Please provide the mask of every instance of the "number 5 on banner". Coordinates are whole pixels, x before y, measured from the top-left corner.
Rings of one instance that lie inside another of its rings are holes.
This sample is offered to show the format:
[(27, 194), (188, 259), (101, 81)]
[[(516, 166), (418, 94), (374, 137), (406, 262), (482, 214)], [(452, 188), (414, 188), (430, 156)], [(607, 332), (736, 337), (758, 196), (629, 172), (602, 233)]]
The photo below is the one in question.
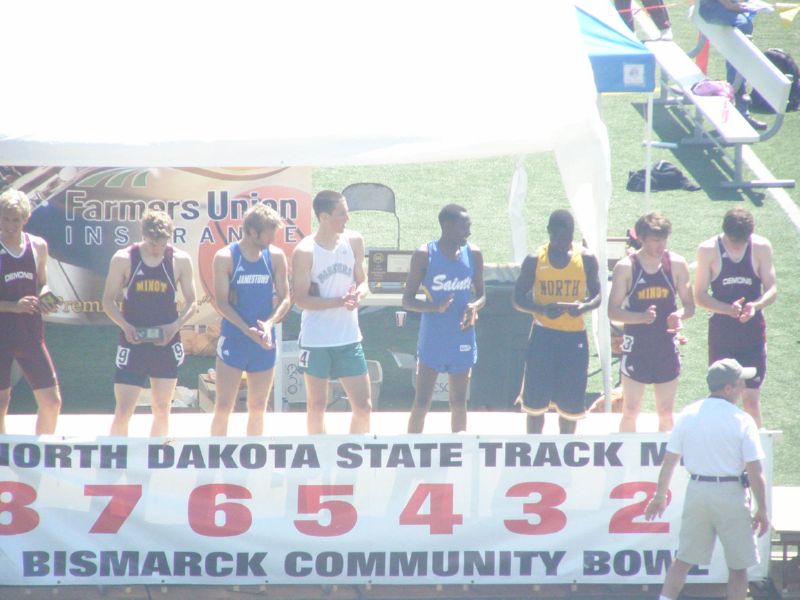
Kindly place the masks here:
[(87, 484), (84, 488), (84, 496), (109, 496), (110, 500), (90, 530), (89, 533), (117, 533), (138, 502), (142, 495), (142, 486), (137, 484), (93, 485)]
[(357, 520), (357, 511), (352, 504), (343, 500), (330, 500), (322, 501), (322, 496), (353, 496), (354, 485), (300, 485), (298, 489), (298, 514), (316, 514), (323, 510), (328, 510), (330, 519), (328, 525), (322, 525), (318, 520), (306, 519), (298, 519), (294, 521), (295, 526), (299, 532), (313, 536), (330, 537), (344, 534), (350, 531), (355, 527)]

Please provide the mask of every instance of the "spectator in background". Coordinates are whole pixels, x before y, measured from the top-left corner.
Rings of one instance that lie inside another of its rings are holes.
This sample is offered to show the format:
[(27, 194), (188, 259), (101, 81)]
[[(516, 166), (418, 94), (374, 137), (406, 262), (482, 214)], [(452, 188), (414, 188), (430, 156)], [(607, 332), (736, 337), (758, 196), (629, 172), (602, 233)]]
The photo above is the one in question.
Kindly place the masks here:
[[(746, 6), (734, 0), (700, 0), (699, 13), (702, 18), (709, 23), (720, 25), (727, 25), (738, 29), (749, 38), (752, 37), (754, 13), (750, 12)], [(730, 63), (726, 61), (726, 79), (734, 88), (736, 108), (754, 129), (761, 131), (767, 130), (767, 124), (751, 116), (749, 111), (750, 97), (746, 92), (746, 81), (739, 75), (739, 86), (736, 85), (738, 73)]]
[[(643, 0), (642, 4), (659, 30), (660, 34), (657, 39), (665, 41), (673, 41), (673, 35), (668, 12), (664, 4), (663, 0)], [(631, 0), (615, 0), (615, 6), (621, 17), (632, 32), (635, 31), (633, 11), (631, 7)]]
[[(425, 418), (430, 408), (435, 383), (439, 373), (449, 373), (449, 401), (451, 413), (451, 428), (453, 432), (465, 431), (467, 423), (467, 399), (471, 370), (477, 360), (477, 346), (475, 328), (477, 313), (486, 303), (483, 273), (483, 257), (477, 246), (469, 243), (471, 221), (465, 208), (451, 203), (439, 211), (441, 235), (438, 241), (431, 241), (414, 251), (403, 295), (403, 308), (422, 313), (417, 350), (416, 392), (408, 424), (408, 433), (419, 433), (423, 431)], [(416, 296), (421, 287), (425, 295), (425, 300), (418, 300)]]

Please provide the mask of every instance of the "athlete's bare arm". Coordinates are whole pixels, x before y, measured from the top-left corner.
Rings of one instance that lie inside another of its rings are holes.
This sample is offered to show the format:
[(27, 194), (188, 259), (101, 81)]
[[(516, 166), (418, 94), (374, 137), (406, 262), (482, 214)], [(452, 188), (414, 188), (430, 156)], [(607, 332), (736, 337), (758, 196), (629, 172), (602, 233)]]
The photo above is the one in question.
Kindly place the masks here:
[(677, 296), (680, 297), (681, 307), (667, 317), (667, 329), (670, 331), (677, 331), (681, 329), (683, 320), (690, 318), (694, 315), (695, 311), (694, 297), (692, 291), (691, 279), (687, 261), (681, 256), (670, 252), (671, 265), (673, 278)]
[(443, 301), (438, 304), (433, 303), (428, 300), (421, 300), (416, 298), (427, 271), (428, 259), (428, 253), (427, 244), (423, 244), (412, 255), (410, 267), (403, 293), (402, 306), (407, 310), (423, 313), (444, 313), (453, 301), (453, 295), (449, 296)]
[(762, 283), (762, 295), (753, 302), (744, 304), (739, 319), (744, 322), (752, 318), (758, 310), (762, 310), (777, 300), (777, 290), (776, 273), (773, 258), (773, 252), (771, 244), (766, 238), (754, 234), (751, 237), (754, 267)]
[(697, 305), (714, 313), (726, 315), (737, 319), (741, 312), (741, 305), (737, 302), (730, 305), (712, 297), (710, 291), (711, 282), (717, 277), (721, 268), (721, 263), (717, 249), (717, 236), (701, 243), (697, 249), (696, 262), (697, 262), (694, 281), (694, 297)]
[(626, 297), (632, 285), (632, 263), (629, 256), (623, 258), (616, 263), (612, 276), (612, 283), (608, 305), (608, 315), (610, 320), (628, 324), (650, 324), (654, 322), (656, 317), (656, 310), (652, 307), (643, 312), (635, 312), (623, 308)]
[(128, 249), (120, 249), (111, 258), (108, 274), (106, 278), (102, 301), (104, 311), (109, 318), (121, 328), (127, 341), (132, 344), (139, 343), (136, 339), (135, 328), (125, 320), (118, 303), (122, 298), (122, 292), (130, 276), (130, 258)]
[(308, 236), (299, 243), (292, 254), (292, 272), (291, 295), (293, 302), (300, 308), (304, 310), (322, 310), (341, 307), (345, 306), (345, 298), (323, 298), (318, 295), (312, 295), (311, 290), (312, 283), (311, 274), (313, 262), (313, 248), (314, 240), (312, 236)]

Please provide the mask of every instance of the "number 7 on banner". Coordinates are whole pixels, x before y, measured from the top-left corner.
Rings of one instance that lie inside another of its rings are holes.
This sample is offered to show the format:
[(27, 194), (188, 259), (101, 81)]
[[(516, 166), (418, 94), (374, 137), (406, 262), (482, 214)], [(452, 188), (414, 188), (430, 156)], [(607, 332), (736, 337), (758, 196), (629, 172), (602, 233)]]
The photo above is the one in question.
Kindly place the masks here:
[(142, 486), (137, 484), (92, 485), (87, 484), (84, 488), (84, 496), (109, 496), (110, 500), (90, 530), (89, 533), (117, 533), (125, 521), (129, 517), (142, 495)]

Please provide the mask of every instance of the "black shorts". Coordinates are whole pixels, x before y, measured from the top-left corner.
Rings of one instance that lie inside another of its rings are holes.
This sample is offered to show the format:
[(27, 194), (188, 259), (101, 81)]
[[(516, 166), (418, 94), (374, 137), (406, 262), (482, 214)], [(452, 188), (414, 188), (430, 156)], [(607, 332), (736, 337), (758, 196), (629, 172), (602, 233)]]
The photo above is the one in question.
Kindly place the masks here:
[(636, 336), (624, 333), (622, 348), (623, 352), (620, 364), (620, 373), (635, 381), (645, 384), (658, 384), (670, 382), (679, 376), (681, 367), (680, 358), (674, 335), (665, 335), (657, 337), (644, 335)]
[(134, 344), (120, 343), (117, 348), (116, 363), (115, 383), (144, 387), (148, 378), (177, 379), (178, 367), (184, 362), (184, 350), (179, 336), (175, 336), (166, 346), (157, 346), (151, 343)]
[(585, 396), (587, 385), (587, 374), (589, 357), (586, 331), (564, 332), (535, 325), (532, 332), (526, 353), (526, 363), (522, 411), (535, 416), (543, 414), (552, 406), (556, 409), (561, 417), (573, 420), (581, 419), (585, 414)]

